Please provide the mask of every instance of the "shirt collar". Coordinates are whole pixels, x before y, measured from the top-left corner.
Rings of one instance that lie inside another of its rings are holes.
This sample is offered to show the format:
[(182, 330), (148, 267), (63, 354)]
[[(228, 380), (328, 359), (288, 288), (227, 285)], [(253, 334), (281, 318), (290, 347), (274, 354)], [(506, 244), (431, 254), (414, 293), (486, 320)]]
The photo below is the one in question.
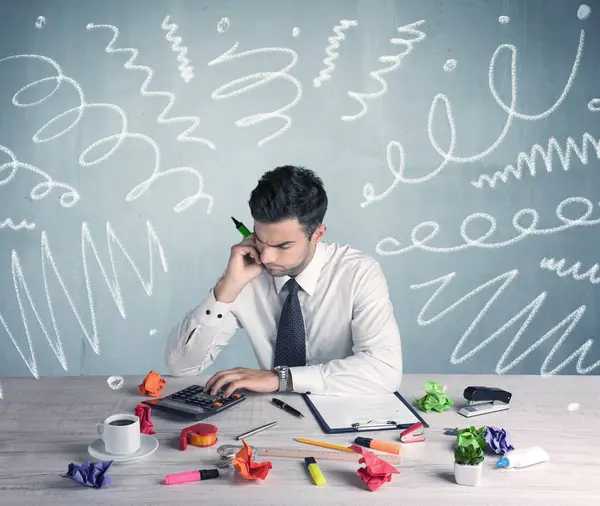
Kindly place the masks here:
[[(319, 276), (324, 263), (324, 251), (325, 245), (321, 242), (319, 242), (316, 247), (313, 257), (309, 263), (304, 269), (296, 278), (297, 283), (301, 286), (302, 289), (310, 295), (314, 293)], [(277, 292), (279, 294), (285, 284), (291, 277), (287, 276), (275, 277), (274, 279)]]

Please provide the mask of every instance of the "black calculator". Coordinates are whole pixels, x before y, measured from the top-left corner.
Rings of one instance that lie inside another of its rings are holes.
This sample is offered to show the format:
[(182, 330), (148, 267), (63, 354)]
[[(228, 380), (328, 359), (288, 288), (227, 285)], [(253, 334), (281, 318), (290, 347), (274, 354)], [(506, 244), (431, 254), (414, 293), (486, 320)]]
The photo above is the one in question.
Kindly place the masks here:
[(167, 412), (185, 418), (195, 420), (202, 420), (207, 418), (233, 406), (245, 400), (246, 396), (238, 392), (234, 392), (230, 397), (226, 398), (222, 389), (214, 395), (204, 391), (203, 386), (197, 385), (191, 385), (184, 389), (164, 397), (143, 401), (143, 403), (153, 408)]

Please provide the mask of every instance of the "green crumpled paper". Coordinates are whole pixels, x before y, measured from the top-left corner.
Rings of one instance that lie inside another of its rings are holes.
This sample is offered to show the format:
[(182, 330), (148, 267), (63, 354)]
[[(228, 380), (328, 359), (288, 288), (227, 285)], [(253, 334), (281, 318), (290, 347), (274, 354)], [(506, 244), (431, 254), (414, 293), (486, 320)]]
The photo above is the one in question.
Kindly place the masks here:
[(439, 412), (443, 412), (453, 406), (454, 401), (444, 393), (443, 387), (439, 382), (431, 381), (425, 381), (425, 389), (426, 395), (421, 398), (416, 400), (416, 403), (423, 411), (428, 412), (434, 410)]
[(459, 430), (456, 440), (456, 446), (465, 446), (472, 445), (476, 447), (478, 446), (484, 451), (488, 444), (484, 436), (484, 435), (488, 426), (484, 426), (477, 429), (473, 426), (465, 429)]

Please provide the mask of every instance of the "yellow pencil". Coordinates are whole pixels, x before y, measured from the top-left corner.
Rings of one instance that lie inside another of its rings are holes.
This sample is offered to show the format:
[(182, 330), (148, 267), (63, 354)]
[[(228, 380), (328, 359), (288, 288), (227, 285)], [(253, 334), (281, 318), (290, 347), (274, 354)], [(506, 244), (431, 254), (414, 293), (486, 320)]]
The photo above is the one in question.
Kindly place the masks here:
[(309, 440), (301, 438), (295, 438), (295, 440), (299, 442), (308, 444), (322, 447), (342, 451), (355, 453), (353, 452), (355, 451), (348, 447), (337, 445), (321, 442)]

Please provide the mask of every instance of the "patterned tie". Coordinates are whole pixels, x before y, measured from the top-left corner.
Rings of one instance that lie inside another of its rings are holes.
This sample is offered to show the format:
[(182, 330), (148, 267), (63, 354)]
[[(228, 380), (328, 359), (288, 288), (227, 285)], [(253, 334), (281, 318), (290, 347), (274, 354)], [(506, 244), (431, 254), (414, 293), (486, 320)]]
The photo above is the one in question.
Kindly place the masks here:
[(305, 333), (303, 317), (299, 301), (298, 294), (299, 285), (293, 277), (285, 283), (288, 288), (288, 295), (283, 306), (279, 322), (274, 361), (274, 366), (283, 365), (290, 367), (306, 365)]

